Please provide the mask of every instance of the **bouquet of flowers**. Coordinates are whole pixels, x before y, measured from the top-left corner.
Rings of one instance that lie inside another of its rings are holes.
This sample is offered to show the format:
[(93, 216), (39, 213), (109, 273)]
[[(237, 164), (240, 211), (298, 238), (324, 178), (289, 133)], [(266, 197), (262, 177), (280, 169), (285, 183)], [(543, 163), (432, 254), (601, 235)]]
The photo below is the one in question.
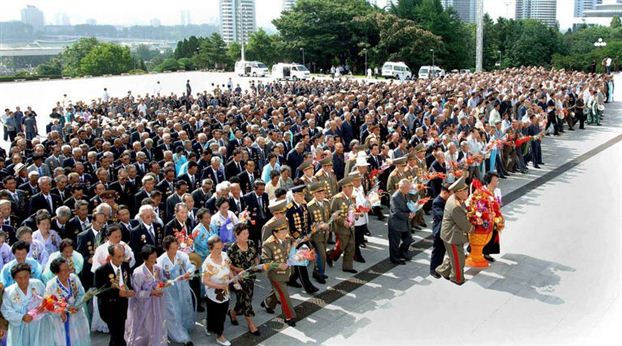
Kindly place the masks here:
[(178, 242), (179, 246), (179, 250), (185, 253), (189, 253), (193, 251), (193, 241), (192, 234), (187, 234), (183, 230), (181, 231), (174, 230), (174, 235)]
[(34, 318), (32, 319), (37, 319), (41, 317), (46, 313), (50, 313), (59, 315), (65, 312), (68, 308), (68, 304), (66, 300), (62, 298), (60, 300), (56, 295), (51, 295), (44, 297), (40, 297), (33, 291), (33, 295), (37, 298), (41, 300), (41, 303), (36, 307), (28, 311), (28, 314)]
[(256, 221), (251, 219), (251, 216), (250, 211), (249, 211), (246, 209), (240, 213), (238, 217), (240, 223), (246, 223), (250, 225), (255, 225)]
[(484, 192), (480, 182), (478, 180), (474, 180), (473, 184), (474, 190), (467, 202), (467, 218), (475, 227), (475, 233), (483, 233), (485, 234), (491, 232), (493, 228), (493, 221), (495, 217), (495, 213), (492, 205), (495, 200), (495, 198)]
[(445, 180), (446, 176), (446, 174), (441, 172), (433, 172), (428, 174), (427, 179), (430, 180), (438, 179)]
[(315, 250), (311, 249), (306, 245), (302, 245), (301, 247), (297, 249), (293, 247), (290, 251), (288, 261), (287, 259), (287, 264), (291, 266), (307, 266), (310, 261), (315, 261), (316, 257)]

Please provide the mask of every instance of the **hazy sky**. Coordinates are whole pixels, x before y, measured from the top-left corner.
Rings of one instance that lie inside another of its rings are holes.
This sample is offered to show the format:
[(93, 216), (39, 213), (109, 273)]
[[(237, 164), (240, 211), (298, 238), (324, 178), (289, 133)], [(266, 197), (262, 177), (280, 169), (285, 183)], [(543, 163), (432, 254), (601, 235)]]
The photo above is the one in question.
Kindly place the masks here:
[[(219, 0), (193, 0), (157, 1), (135, 0), (106, 0), (102, 1), (82, 0), (1, 0), (0, 21), (20, 20), (20, 10), (28, 4), (34, 5), (44, 12), (46, 23), (55, 24), (57, 13), (66, 13), (70, 18), (71, 24), (80, 24), (91, 18), (96, 20), (98, 24), (129, 25), (137, 24), (148, 25), (151, 19), (157, 18), (165, 25), (172, 25), (181, 23), (181, 10), (189, 10), (191, 14), (191, 20), (192, 24), (207, 23), (218, 23), (218, 8)], [(258, 26), (267, 27), (272, 27), (271, 20), (279, 16), (282, 6), (282, 0), (256, 0), (257, 20)], [(515, 0), (484, 0), (484, 8), (494, 19), (500, 16), (507, 17), (514, 17)], [(558, 0), (558, 16), (562, 30), (572, 25), (572, 21), (574, 0)], [(385, 6), (388, 0), (377, 0), (378, 6)]]

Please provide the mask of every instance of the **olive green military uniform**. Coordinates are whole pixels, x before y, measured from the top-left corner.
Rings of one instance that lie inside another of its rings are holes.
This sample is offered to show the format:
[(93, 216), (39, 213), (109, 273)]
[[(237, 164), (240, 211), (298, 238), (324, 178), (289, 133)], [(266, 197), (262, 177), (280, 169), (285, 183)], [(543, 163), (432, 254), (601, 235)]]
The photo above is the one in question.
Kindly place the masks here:
[(401, 179), (408, 178), (408, 177), (404, 170), (404, 165), (406, 161), (406, 157), (401, 157), (392, 161), (395, 167), (389, 175), (387, 182), (387, 193), (392, 196), (394, 192), (398, 190), (398, 186)]
[[(468, 242), (468, 233), (472, 232), (474, 228), (467, 218), (465, 206), (456, 200), (455, 195), (448, 197), (445, 207), (441, 227), (440, 236), (444, 243), (448, 255), (440, 266), (436, 268), (436, 272), (446, 278), (458, 284), (464, 283), (464, 265), (465, 261), (464, 244)], [(458, 191), (467, 187), (464, 181), (464, 177), (462, 177), (449, 187), (451, 191)]]
[[(273, 216), (262, 226), (261, 233), (261, 238), (263, 243), (272, 235), (272, 231), (281, 219), (280, 219), (275, 216), (275, 213), (286, 213), (287, 203), (285, 200), (281, 200), (269, 205), (269, 209)], [(287, 219), (284, 217), (281, 218), (287, 222)]]
[[(346, 225), (347, 220), (350, 208), (354, 207), (354, 202), (352, 198), (348, 198), (343, 192), (341, 192), (331, 198), (330, 207), (331, 215), (335, 214), (333, 221), (332, 226), (337, 238), (335, 248), (326, 256), (332, 261), (336, 261), (343, 251), (344, 257), (342, 267), (343, 270), (353, 270), (353, 258), (355, 250), (354, 225)], [(342, 180), (343, 182), (351, 184), (352, 177), (347, 177)]]
[[(267, 276), (272, 286), (270, 294), (264, 299), (263, 303), (270, 309), (274, 309), (279, 302), (281, 305), (283, 314), (286, 320), (292, 320), (296, 317), (293, 305), (291, 302), (285, 282), (289, 280), (290, 274), (290, 268), (283, 270), (276, 268), (267, 271)], [(292, 244), (292, 239), (289, 237), (282, 241), (278, 240), (274, 235), (270, 235), (262, 245), (262, 253), (261, 258), (263, 263), (274, 263), (281, 264), (287, 262)], [(280, 219), (273, 226), (275, 231), (284, 228), (289, 228), (285, 219)]]
[[(305, 199), (306, 202), (309, 202), (313, 197), (311, 193), (308, 188), (315, 180), (315, 179), (311, 170), (311, 176), (306, 176), (308, 175), (303, 174), (300, 179), (306, 184), (307, 188), (304, 189)], [(299, 170), (304, 173), (305, 169), (312, 168), (312, 165), (310, 161), (305, 161), (299, 166)]]
[[(307, 205), (310, 218), (310, 223), (315, 230), (312, 234), (311, 239), (316, 250), (317, 258), (315, 271), (321, 275), (325, 275), (326, 263), (326, 258), (327, 244), (330, 231), (319, 226), (322, 224), (328, 222), (330, 218), (329, 201), (325, 200), (319, 201), (314, 198)], [(315, 188), (320, 189), (324, 189), (322, 184), (315, 184), (310, 187), (315, 193)]]
[(338, 193), (339, 189), (338, 183), (335, 174), (331, 172), (326, 171), (324, 167), (327, 166), (332, 166), (332, 157), (329, 156), (321, 160), (320, 163), (322, 167), (315, 175), (316, 181), (324, 182), (326, 191), (329, 196), (333, 196)]

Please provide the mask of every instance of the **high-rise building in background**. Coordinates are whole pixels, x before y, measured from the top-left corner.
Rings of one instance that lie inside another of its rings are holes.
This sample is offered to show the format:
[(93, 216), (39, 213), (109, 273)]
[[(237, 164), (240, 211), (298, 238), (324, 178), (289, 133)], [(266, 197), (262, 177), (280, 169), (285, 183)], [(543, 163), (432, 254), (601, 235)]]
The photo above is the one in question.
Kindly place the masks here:
[(598, 4), (595, 4), (592, 8), (588, 9), (586, 8), (583, 13), (583, 17), (606, 18), (606, 20), (610, 20), (615, 16), (622, 16), (622, 0), (600, 0)]
[(441, 0), (442, 6), (446, 9), (451, 7), (455, 10), (462, 21), (471, 23), (475, 23), (476, 17), (476, 0)]
[(181, 25), (183, 26), (187, 26), (191, 24), (191, 18), (190, 11), (188, 10), (182, 10), (181, 13)]
[(158, 27), (161, 26), (161, 21), (159, 19), (155, 18), (154, 18), (150, 20), (150, 26), (154, 27)]
[(594, 9), (595, 5), (602, 4), (603, 0), (575, 0), (574, 15), (574, 17), (583, 17), (584, 15), (584, 11), (586, 10), (590, 10)]
[(282, 11), (287, 11), (292, 9), (296, 1), (297, 0), (283, 0), (282, 9)]
[(250, 35), (256, 31), (256, 21), (255, 0), (220, 0), (220, 29), (222, 38), (226, 43), (237, 42), (248, 42)]
[(557, 4), (557, 0), (516, 0), (516, 19), (536, 19), (552, 27), (556, 26), (557, 22), (556, 18)]
[(21, 10), (21, 22), (27, 24), (31, 25), (35, 30), (42, 28), (45, 24), (44, 20), (44, 16), (43, 12), (36, 7), (31, 5), (27, 5), (24, 9)]
[(70, 18), (66, 13), (57, 13), (55, 19), (55, 24), (61, 26), (67, 26), (71, 25)]

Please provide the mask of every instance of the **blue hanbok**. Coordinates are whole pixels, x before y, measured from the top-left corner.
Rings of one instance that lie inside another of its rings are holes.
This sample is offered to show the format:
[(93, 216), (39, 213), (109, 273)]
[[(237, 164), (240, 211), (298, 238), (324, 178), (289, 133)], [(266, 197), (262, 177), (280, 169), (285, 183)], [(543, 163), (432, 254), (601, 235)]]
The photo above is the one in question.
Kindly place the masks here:
[[(17, 260), (13, 259), (3, 267), (0, 273), (0, 280), (5, 287), (7, 287), (15, 283), (11, 275), (11, 269), (18, 264)], [(31, 278), (39, 280), (41, 279), (42, 271), (41, 266), (35, 259), (27, 257), (25, 261), (26, 264), (30, 265), (31, 269)]]
[(40, 313), (30, 323), (25, 323), (22, 319), (26, 313), (36, 308), (40, 305), (44, 295), (45, 287), (43, 283), (36, 279), (30, 279), (26, 294), (21, 290), (17, 284), (13, 284), (5, 289), (1, 310), (3, 316), (9, 323), (7, 338), (7, 346), (26, 346), (49, 345), (52, 329), (49, 315), (45, 313)]
[[(53, 329), (54, 344), (58, 346), (91, 346), (89, 322), (85, 312), (84, 307), (80, 307), (77, 312), (71, 314), (67, 314), (67, 318), (64, 323), (59, 315), (54, 314), (49, 316)], [(69, 306), (77, 306), (81, 301), (85, 294), (84, 289), (78, 277), (74, 274), (70, 274), (68, 288), (63, 285), (57, 277), (52, 278), (47, 284), (45, 295), (49, 296), (53, 295), (60, 299), (64, 299)]]
[[(66, 257), (66, 259), (70, 272), (77, 275), (81, 273), (83, 267), (84, 261), (82, 255), (78, 252), (74, 250), (70, 259)], [(46, 264), (42, 274), (42, 282), (46, 283), (55, 276), (50, 270), (50, 265), (53, 260), (63, 255), (58, 251), (51, 254)]]
[[(165, 312), (166, 328), (170, 339), (175, 342), (184, 344), (191, 341), (190, 334), (195, 324), (195, 312), (193, 307), (192, 292), (188, 280), (177, 280), (172, 287), (166, 288), (164, 296), (166, 307)], [(187, 273), (192, 275), (196, 269), (190, 260), (188, 255), (178, 251), (172, 261), (165, 251), (157, 260), (157, 265), (162, 268), (163, 274), (165, 280), (173, 280)]]
[(219, 235), (219, 230), (215, 225), (213, 228), (211, 224), (209, 228), (206, 228), (203, 224), (199, 223), (192, 232), (193, 242), (193, 252), (200, 256), (203, 262), (209, 254), (208, 242), (209, 238), (215, 235)]

